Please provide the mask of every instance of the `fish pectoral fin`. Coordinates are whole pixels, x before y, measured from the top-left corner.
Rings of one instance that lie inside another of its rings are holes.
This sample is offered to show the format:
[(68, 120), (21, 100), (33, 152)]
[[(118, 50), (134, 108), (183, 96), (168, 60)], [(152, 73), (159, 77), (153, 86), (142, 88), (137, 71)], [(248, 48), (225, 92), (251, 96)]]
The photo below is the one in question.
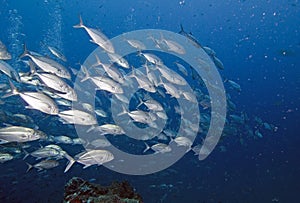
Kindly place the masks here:
[(87, 165), (86, 165), (82, 168), (85, 169), (91, 166), (91, 164)]
[(24, 107), (27, 109), (35, 109), (35, 108), (29, 105)]

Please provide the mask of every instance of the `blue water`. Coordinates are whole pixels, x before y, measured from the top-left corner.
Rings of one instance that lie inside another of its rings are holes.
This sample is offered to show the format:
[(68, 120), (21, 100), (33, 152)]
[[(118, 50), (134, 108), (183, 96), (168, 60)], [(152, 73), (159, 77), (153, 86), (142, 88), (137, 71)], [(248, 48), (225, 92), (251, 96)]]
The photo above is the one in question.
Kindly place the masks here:
[[(93, 166), (84, 170), (78, 163), (67, 173), (63, 173), (65, 166), (65, 160), (56, 168), (41, 172), (34, 170), (26, 173), (27, 167), (21, 157), (0, 165), (0, 202), (59, 202), (63, 199), (64, 185), (69, 179), (76, 176), (107, 186), (113, 181), (128, 180), (146, 202), (202, 202), (299, 202), (300, 175), (299, 150), (300, 138), (298, 128), (300, 121), (299, 105), (300, 101), (300, 4), (298, 0), (256, 1), (217, 1), (213, 0), (201, 1), (183, 0), (121, 1), (42, 1), (34, 0), (27, 2), (2, 0), (0, 8), (0, 40), (5, 44), (14, 57), (9, 63), (18, 70), (22, 70), (22, 64), (16, 59), (23, 51), (22, 45), (25, 41), (29, 49), (44, 54), (49, 54), (45, 44), (55, 46), (65, 54), (68, 60), (68, 66), (78, 68), (77, 62), (83, 62), (97, 46), (88, 41), (88, 35), (82, 30), (78, 30), (71, 27), (79, 22), (77, 15), (81, 14), (85, 23), (90, 27), (99, 28), (110, 38), (114, 37), (126, 32), (141, 29), (160, 29), (176, 32), (180, 32), (180, 24), (203, 45), (213, 48), (224, 64), (225, 70), (218, 70), (223, 79), (227, 78), (240, 83), (242, 90), (239, 94), (225, 85), (226, 91), (237, 106), (236, 112), (246, 112), (252, 123), (255, 116), (278, 127), (278, 131), (263, 131), (263, 138), (251, 137), (247, 136), (243, 126), (237, 126), (238, 136), (226, 136), (207, 159), (200, 161), (190, 152), (170, 168), (154, 174), (142, 176), (131, 176), (117, 173), (106, 168)], [(46, 126), (38, 126), (44, 131), (51, 130), (57, 124), (51, 124), (52, 118), (46, 118), (49, 122), (39, 122)], [(73, 132), (59, 122), (56, 131), (58, 135)], [(41, 116), (40, 112), (33, 113), (21, 108), (22, 113)], [(14, 98), (17, 105), (24, 104), (20, 98)], [(226, 146), (226, 151), (219, 150), (219, 146)], [(63, 146), (71, 152), (73, 146)], [(11, 105), (9, 109), (1, 110), (15, 111)], [(1, 81), (6, 81), (5, 76), (1, 75)], [(248, 124), (254, 128), (255, 124)]]

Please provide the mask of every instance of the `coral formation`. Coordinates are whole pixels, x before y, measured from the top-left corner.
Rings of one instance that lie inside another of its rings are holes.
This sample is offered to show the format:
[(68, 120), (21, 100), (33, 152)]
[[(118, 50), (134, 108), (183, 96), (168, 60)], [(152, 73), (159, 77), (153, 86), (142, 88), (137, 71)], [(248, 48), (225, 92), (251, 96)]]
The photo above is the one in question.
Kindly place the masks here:
[(85, 202), (96, 203), (144, 203), (140, 195), (134, 192), (134, 190), (127, 181), (121, 182), (114, 182), (109, 186), (103, 186), (91, 183), (82, 179), (77, 177), (73, 177), (65, 186), (64, 203), (81, 203)]

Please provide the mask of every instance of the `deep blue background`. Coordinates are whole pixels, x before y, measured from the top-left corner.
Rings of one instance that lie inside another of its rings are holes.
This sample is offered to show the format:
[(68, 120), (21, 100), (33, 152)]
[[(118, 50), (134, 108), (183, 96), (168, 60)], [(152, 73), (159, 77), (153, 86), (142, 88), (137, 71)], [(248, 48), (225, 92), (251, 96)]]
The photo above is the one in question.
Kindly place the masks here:
[[(297, 0), (255, 1), (238, 1), (228, 0), (222, 1), (186, 0), (182, 6), (178, 0), (127, 1), (123, 0), (103, 1), (51, 1), (47, 3), (38, 0), (26, 1), (1, 1), (0, 9), (0, 23), (1, 27), (0, 38), (9, 48), (16, 47), (15, 57), (22, 52), (22, 43), (26, 42), (28, 49), (43, 52), (40, 44), (51, 37), (60, 36), (61, 40), (48, 40), (46, 42), (63, 50), (71, 66), (83, 61), (96, 46), (88, 41), (86, 33), (81, 30), (75, 30), (72, 26), (78, 23), (78, 15), (81, 14), (85, 23), (91, 27), (99, 28), (110, 38), (132, 30), (151, 28), (163, 29), (175, 32), (179, 32), (181, 23), (186, 31), (190, 31), (201, 43), (213, 48), (225, 66), (225, 71), (220, 71), (222, 76), (238, 82), (243, 91), (239, 94), (231, 90), (232, 100), (237, 104), (239, 111), (246, 111), (250, 117), (258, 116), (279, 128), (278, 132), (266, 134), (262, 139), (247, 140), (247, 146), (233, 145), (224, 152), (214, 152), (205, 160), (200, 162), (190, 153), (169, 169), (152, 175), (137, 177), (114, 173), (103, 167), (83, 169), (78, 165), (65, 175), (62, 171), (65, 165), (60, 164), (59, 169), (50, 170), (45, 173), (39, 174), (35, 171), (25, 174), (26, 166), (22, 160), (18, 160), (0, 165), (0, 198), (18, 202), (58, 202), (62, 199), (64, 183), (73, 176), (79, 176), (88, 179), (95, 178), (97, 183), (108, 184), (114, 180), (128, 180), (144, 198), (145, 202), (158, 202), (167, 194), (163, 202), (271, 202), (277, 198), (280, 202), (299, 202), (298, 193), (300, 186), (300, 173), (299, 154), (300, 135), (299, 131), (300, 117), (299, 113), (300, 103), (300, 5)], [(58, 35), (55, 29), (54, 10), (62, 15), (61, 28)], [(165, 184), (174, 184), (173, 188), (149, 188), (150, 185)], [(16, 38), (21, 40), (15, 45), (11, 41)], [(21, 18), (20, 23), (17, 29), (15, 20)], [(8, 12), (13, 9), (17, 9), (15, 15)], [(14, 39), (11, 30), (18, 31)]]

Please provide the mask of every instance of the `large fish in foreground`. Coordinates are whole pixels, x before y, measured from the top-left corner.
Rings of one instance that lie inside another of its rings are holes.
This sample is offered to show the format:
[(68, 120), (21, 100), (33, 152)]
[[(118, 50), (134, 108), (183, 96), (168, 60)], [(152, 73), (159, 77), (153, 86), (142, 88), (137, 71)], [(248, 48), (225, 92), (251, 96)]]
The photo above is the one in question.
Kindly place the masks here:
[(26, 56), (27, 56), (40, 68), (44, 71), (50, 73), (52, 73), (58, 76), (63, 78), (70, 79), (71, 77), (70, 73), (68, 71), (65, 67), (54, 60), (51, 59), (46, 57), (34, 54), (32, 52), (28, 51), (25, 44), (24, 45), (24, 53), (19, 57), (22, 58)]
[(0, 144), (14, 142), (24, 142), (33, 141), (46, 138), (46, 135), (42, 132), (41, 131), (25, 127), (17, 126), (10, 126), (8, 127), (0, 128)]
[(0, 41), (0, 60), (9, 60), (13, 57), (11, 55), (7, 50), (6, 46)]
[(80, 21), (81, 22), (77, 25), (72, 26), (75, 28), (84, 28), (91, 38), (91, 40), (90, 41), (98, 45), (104, 49), (106, 51), (110, 53), (114, 53), (115, 51), (113, 45), (109, 40), (101, 31), (92, 28), (86, 27), (83, 23), (83, 21), (80, 15), (79, 17)]
[(4, 98), (14, 95), (19, 95), (28, 105), (26, 108), (38, 110), (47, 114), (53, 115), (57, 115), (59, 110), (57, 106), (53, 100), (42, 92), (19, 92), (16, 88), (11, 81), (9, 81), (11, 89), (11, 93), (9, 93), (4, 96)]
[(92, 150), (76, 155), (75, 159), (70, 161), (66, 168), (64, 172), (67, 172), (75, 162), (76, 162), (80, 163), (84, 165), (84, 168), (86, 168), (92, 165), (101, 165), (110, 161), (114, 159), (114, 155), (110, 152), (106, 150)]

